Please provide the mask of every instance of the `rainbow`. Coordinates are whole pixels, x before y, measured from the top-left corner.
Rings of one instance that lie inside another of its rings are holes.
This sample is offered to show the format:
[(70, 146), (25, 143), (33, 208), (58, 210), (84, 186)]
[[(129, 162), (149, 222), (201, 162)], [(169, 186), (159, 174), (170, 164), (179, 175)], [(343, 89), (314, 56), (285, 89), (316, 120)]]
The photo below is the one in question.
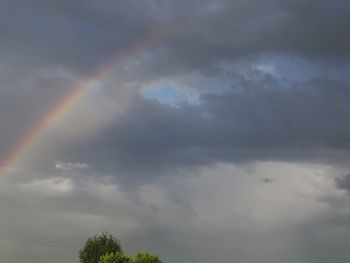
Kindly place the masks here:
[(0, 176), (4, 176), (10, 172), (11, 168), (15, 166), (32, 147), (46, 131), (62, 118), (68, 112), (86, 96), (89, 94), (89, 89), (93, 84), (109, 75), (118, 66), (122, 64), (146, 49), (150, 47), (158, 42), (175, 29), (174, 22), (148, 34), (139, 41), (127, 49), (120, 55), (115, 57), (101, 66), (85, 79), (71, 89), (69, 93), (62, 98), (53, 106), (51, 110), (42, 117), (17, 143), (6, 155), (0, 164)]

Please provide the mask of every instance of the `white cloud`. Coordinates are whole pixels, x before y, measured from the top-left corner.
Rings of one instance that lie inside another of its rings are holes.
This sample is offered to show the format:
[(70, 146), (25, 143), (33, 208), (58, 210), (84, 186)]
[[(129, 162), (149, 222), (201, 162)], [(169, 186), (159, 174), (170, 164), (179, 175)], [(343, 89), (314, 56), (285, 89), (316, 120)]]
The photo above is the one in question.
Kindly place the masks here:
[(32, 181), (25, 183), (21, 183), (18, 187), (21, 191), (26, 192), (42, 195), (50, 195), (48, 196), (63, 195), (72, 192), (74, 188), (74, 184), (72, 179), (66, 178), (62, 178), (56, 177), (58, 178), (40, 179), (36, 179)]
[(61, 162), (57, 161), (55, 166), (57, 169), (65, 171), (72, 171), (76, 170), (87, 169), (91, 167), (90, 165), (83, 163), (76, 162), (74, 163), (69, 162), (65, 163), (66, 162)]
[[(237, 165), (221, 164), (209, 169), (204, 169), (198, 176), (185, 179), (170, 180), (169, 184), (159, 184), (147, 185), (141, 188), (140, 194), (144, 203), (156, 207), (161, 211), (157, 216), (164, 216), (163, 220), (171, 222), (175, 214), (183, 213), (185, 208), (191, 207), (198, 226), (203, 227), (210, 226), (225, 229), (230, 226), (243, 227), (256, 227), (273, 228), (302, 223), (330, 209), (329, 204), (321, 201), (322, 198), (338, 196), (339, 192), (334, 186), (333, 178), (334, 172), (329, 166), (324, 165), (276, 162), (262, 162), (251, 165)], [(274, 182), (267, 184), (262, 182), (261, 178), (271, 178)], [(175, 183), (177, 190), (172, 190)]]

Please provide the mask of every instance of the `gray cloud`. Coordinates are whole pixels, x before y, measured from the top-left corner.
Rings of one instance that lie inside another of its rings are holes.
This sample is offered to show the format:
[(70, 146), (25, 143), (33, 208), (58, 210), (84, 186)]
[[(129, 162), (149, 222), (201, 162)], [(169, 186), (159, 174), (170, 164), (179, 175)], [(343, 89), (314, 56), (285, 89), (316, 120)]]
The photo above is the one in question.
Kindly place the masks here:
[[(126, 53), (134, 46), (141, 45), (150, 32), (166, 31), (164, 36), (134, 54), (122, 63), (117, 63), (111, 73), (91, 85), (88, 94), (58, 121), (51, 125), (13, 167), (0, 184), (0, 262), (77, 262), (77, 251), (89, 235), (107, 230), (121, 238), (127, 252), (147, 250), (161, 255), (165, 262), (186, 262), (291, 263), (348, 262), (349, 176), (336, 176), (348, 172), (350, 121), (349, 36), (348, 1), (297, 0), (199, 1), (148, 0), (138, 1), (87, 0), (81, 1), (3, 0), (0, 4), (0, 158), (4, 159), (25, 134), (70, 90), (106, 62)], [(166, 102), (163, 87), (173, 89), (175, 103)], [(159, 91), (158, 97), (146, 96), (147, 91)]]
[(346, 175), (345, 175), (338, 177), (335, 179), (336, 187), (342, 190), (350, 190), (350, 175), (348, 174)]
[(162, 26), (162, 22), (183, 23), (175, 18), (181, 16), (189, 17), (188, 21), (181, 24), (159, 44), (168, 50), (162, 57), (152, 59), (172, 62), (167, 64), (168, 71), (162, 74), (170, 74), (175, 65), (181, 64), (182, 71), (215, 69), (218, 61), (228, 61), (239, 57), (250, 56), (266, 52), (286, 52), (319, 60), (344, 61), (347, 57), (349, 23), (347, 17), (348, 2), (343, 0), (328, 2), (314, 0), (307, 3), (300, 1), (266, 1), (263, 6), (255, 1), (199, 1), (192, 1), (180, 4), (174, 1), (104, 1), (97, 3), (93, 1), (53, 1), (49, 3), (34, 0), (24, 3), (17, 1), (3, 1), (1, 11), (2, 36), (8, 36), (3, 39), (2, 52), (6, 54), (16, 54), (34, 62), (63, 65), (72, 68), (92, 69), (113, 55), (117, 55), (133, 42), (137, 42), (147, 32)]
[(137, 174), (163, 174), (168, 169), (209, 165), (218, 162), (241, 162), (261, 160), (312, 160), (318, 162), (331, 162), (336, 159), (345, 160), (349, 154), (349, 109), (348, 102), (350, 98), (348, 81), (318, 78), (301, 83), (295, 83), (289, 88), (283, 88), (278, 80), (268, 75), (264, 75), (257, 80), (253, 78), (236, 79), (236, 85), (228, 91), (221, 94), (202, 94), (199, 105), (187, 105), (177, 108), (140, 97), (136, 98), (113, 125), (105, 129), (86, 144), (79, 148), (78, 155), (86, 162), (101, 160), (104, 167), (111, 165), (122, 173), (133, 171)]
[(262, 179), (261, 178), (261, 182), (266, 183), (272, 183), (275, 181), (272, 179), (267, 177)]
[[(336, 247), (338, 262), (346, 262), (348, 256), (345, 244), (348, 238), (344, 231), (347, 226), (333, 219), (343, 217), (345, 208), (329, 207), (324, 198), (338, 198), (330, 177), (335, 171), (329, 170), (323, 165), (272, 162), (249, 165), (220, 165), (203, 170), (195, 176), (169, 178), (127, 189), (117, 182), (112, 182), (109, 175), (97, 175), (90, 171), (80, 174), (69, 173), (28, 179), (20, 175), (4, 178), (0, 191), (3, 214), (0, 221), (1, 242), (10, 246), (10, 251), (6, 245), (0, 247), (2, 258), (17, 260), (25, 258), (30, 262), (52, 257), (52, 262), (59, 262), (62, 258), (68, 262), (77, 262), (77, 252), (86, 238), (93, 233), (108, 230), (119, 237), (128, 253), (145, 250), (160, 254), (165, 261), (201, 262), (208, 259), (234, 259), (240, 262), (291, 262), (298, 260), (305, 262), (319, 262), (331, 256), (315, 252), (330, 240)], [(259, 178), (268, 176), (277, 180), (272, 184), (261, 184)], [(69, 185), (64, 181), (70, 181), (71, 187), (62, 187)], [(46, 191), (51, 187), (57, 191)], [(157, 213), (151, 207), (157, 207)], [(9, 252), (19, 250), (14, 254)]]

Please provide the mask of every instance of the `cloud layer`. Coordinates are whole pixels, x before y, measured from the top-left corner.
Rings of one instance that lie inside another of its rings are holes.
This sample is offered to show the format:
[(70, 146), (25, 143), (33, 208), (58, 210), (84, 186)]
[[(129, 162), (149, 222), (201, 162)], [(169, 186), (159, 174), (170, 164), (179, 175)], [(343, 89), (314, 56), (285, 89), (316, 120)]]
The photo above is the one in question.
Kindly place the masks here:
[[(14, 166), (0, 184), (0, 201), (2, 209), (0, 220), (0, 261), (9, 262), (78, 262), (77, 252), (88, 235), (107, 230), (118, 236), (129, 253), (145, 249), (160, 254), (165, 262), (187, 262), (292, 263), (349, 262), (349, 175), (350, 110), (349, 45), (349, 1), (294, 0), (266, 1), (251, 0), (179, 1), (165, 0), (119, 1), (101, 0), (49, 1), (33, 0), (23, 1), (3, 0), (0, 4), (0, 114), (1, 123), (0, 156), (3, 160), (24, 135), (66, 94), (107, 62), (116, 61), (110, 74), (95, 81), (88, 89), (88, 94), (59, 121), (43, 132), (36, 142)], [(130, 53), (126, 61), (118, 62), (118, 58)], [(144, 47), (135, 52), (130, 52), (132, 47)], [(149, 36), (159, 36), (151, 41)]]

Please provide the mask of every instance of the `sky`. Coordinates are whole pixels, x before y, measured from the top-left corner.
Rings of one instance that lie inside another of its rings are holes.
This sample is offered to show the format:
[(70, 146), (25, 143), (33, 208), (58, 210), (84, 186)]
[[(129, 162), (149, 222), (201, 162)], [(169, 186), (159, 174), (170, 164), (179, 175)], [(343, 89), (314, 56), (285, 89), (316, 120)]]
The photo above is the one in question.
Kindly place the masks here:
[[(127, 0), (0, 0), (0, 159), (5, 168), (0, 177), (0, 262), (28, 262), (77, 263), (79, 250), (90, 235), (107, 231), (119, 238), (126, 253), (133, 254), (141, 250), (157, 254), (166, 263), (202, 263), (209, 262), (258, 263), (348, 263), (350, 259), (350, 113), (350, 2), (346, 0), (264, 0)], [(72, 105), (61, 111), (31, 137), (31, 131), (50, 116), (62, 99), (70, 96), (75, 87), (83, 87), (85, 92), (72, 100)], [(18, 147), (22, 150), (11, 162), (5, 162)], [(24, 138), (30, 138), (30, 143), (23, 145)]]

